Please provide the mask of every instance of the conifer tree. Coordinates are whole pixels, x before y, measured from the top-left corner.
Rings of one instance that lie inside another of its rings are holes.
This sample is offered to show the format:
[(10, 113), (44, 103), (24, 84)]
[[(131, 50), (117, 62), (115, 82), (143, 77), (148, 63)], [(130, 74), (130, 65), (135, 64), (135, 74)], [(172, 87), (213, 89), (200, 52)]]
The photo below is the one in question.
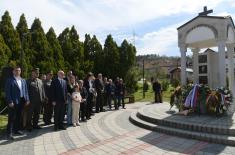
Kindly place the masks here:
[(115, 41), (113, 40), (112, 35), (108, 35), (105, 41), (104, 48), (104, 67), (103, 69), (105, 74), (110, 77), (114, 79), (115, 78), (118, 76), (119, 76), (119, 64), (120, 58), (119, 54), (118, 47)]
[(6, 11), (2, 17), (2, 19), (0, 23), (0, 33), (1, 33), (3, 37), (5, 42), (10, 49), (11, 50), (11, 54), (10, 58), (11, 60), (19, 62), (21, 52), (19, 51), (21, 50), (20, 45), (20, 40), (19, 36), (17, 32), (14, 28), (11, 21), (11, 18), (8, 11)]
[(32, 50), (30, 49), (31, 37), (30, 31), (29, 31), (26, 19), (25, 18), (24, 14), (23, 13), (20, 17), (20, 19), (16, 27), (16, 29), (19, 35), (21, 43), (22, 61), (21, 63), (23, 63), (22, 66), (23, 76), (25, 77), (29, 77), (31, 75), (30, 72), (32, 68), (31, 62), (32, 54)]
[(31, 33), (32, 44), (31, 48), (33, 49), (32, 60), (32, 66), (34, 67), (38, 67), (44, 72), (46, 72), (50, 70), (55, 70), (54, 65), (53, 52), (50, 48), (45, 34), (43, 29), (41, 25), (41, 21), (37, 18), (36, 18), (33, 23), (31, 27), (30, 33)]
[[(53, 28), (51, 27), (47, 33), (46, 36), (49, 43), (50, 49), (52, 50), (53, 54), (54, 64), (55, 69), (57, 69), (57, 70), (61, 69), (64, 69), (64, 63), (63, 52), (58, 40), (55, 33)], [(57, 71), (55, 70), (53, 70), (55, 71)]]

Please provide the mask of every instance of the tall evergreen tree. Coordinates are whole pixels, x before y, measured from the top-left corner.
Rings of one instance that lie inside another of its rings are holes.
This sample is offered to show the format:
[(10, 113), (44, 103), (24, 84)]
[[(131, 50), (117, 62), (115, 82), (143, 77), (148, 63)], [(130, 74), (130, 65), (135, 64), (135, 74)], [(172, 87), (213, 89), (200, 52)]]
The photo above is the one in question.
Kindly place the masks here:
[(87, 60), (92, 60), (92, 57), (90, 56), (93, 51), (92, 52), (91, 45), (91, 38), (89, 34), (85, 34), (84, 47), (84, 59)]
[[(49, 45), (53, 53), (53, 59), (55, 60), (54, 63), (55, 69), (60, 69), (64, 69), (64, 63), (63, 52), (58, 40), (55, 33), (53, 28), (51, 27), (47, 33), (46, 36), (49, 43)], [(55, 71), (57, 70), (53, 70)]]
[(104, 62), (105, 60), (104, 66), (106, 66), (102, 69), (104, 69), (104, 73), (108, 76), (113, 78), (117, 78), (115, 77), (119, 76), (119, 54), (118, 47), (116, 43), (113, 39), (111, 35), (108, 35), (105, 41), (104, 48), (104, 55), (105, 59)]
[(11, 52), (9, 48), (5, 43), (3, 38), (1, 34), (0, 35), (0, 60), (1, 58), (0, 65), (0, 69), (1, 69), (8, 64), (9, 58), (9, 57), (11, 54)]
[(20, 19), (16, 27), (16, 29), (19, 35), (21, 42), (21, 49), (23, 62), (22, 66), (23, 74), (24, 77), (29, 77), (30, 75), (30, 71), (32, 68), (31, 62), (32, 54), (32, 50), (30, 48), (31, 39), (31, 35), (28, 28), (27, 22), (23, 13), (20, 17)]
[(82, 42), (79, 41), (79, 36), (74, 26), (73, 25), (70, 31), (69, 28), (67, 28), (60, 34), (58, 38), (63, 51), (63, 55), (65, 60), (65, 63), (67, 70), (73, 70), (75, 74), (80, 76), (81, 78), (84, 74), (84, 72), (82, 69), (82, 65), (84, 61), (84, 53), (83, 46)]
[(72, 44), (70, 39), (70, 35), (69, 32), (70, 32), (69, 28), (65, 28), (61, 34), (59, 35), (58, 39), (62, 49), (64, 60), (66, 71), (71, 70), (73, 68), (72, 64), (69, 63), (73, 60), (73, 49)]
[(31, 31), (30, 31), (32, 38), (32, 44), (31, 48), (33, 49), (33, 58), (32, 56), (33, 63), (33, 67), (38, 67), (44, 72), (51, 70), (55, 70), (53, 63), (54, 61), (53, 57), (53, 53), (49, 46), (46, 36), (43, 29), (41, 25), (41, 21), (37, 18), (36, 18), (33, 23), (31, 27)]
[(14, 61), (19, 61), (20, 57), (20, 49), (21, 51), (20, 44), (20, 40), (19, 36), (17, 32), (14, 28), (11, 21), (11, 18), (8, 11), (6, 11), (2, 17), (2, 21), (0, 23), (0, 33), (1, 33), (3, 37), (5, 42), (10, 49), (12, 53), (10, 59)]
[(120, 59), (120, 75), (121, 77), (125, 77), (125, 76), (128, 71), (135, 63), (136, 52), (134, 47), (133, 45), (128, 43), (127, 40), (124, 40), (122, 43), (120, 49), (119, 47)]
[(102, 46), (98, 40), (95, 35), (94, 35), (91, 40), (90, 46), (91, 46), (90, 58), (93, 58), (94, 63), (94, 67), (93, 72), (96, 74), (100, 73), (104, 73), (104, 74), (107, 72), (104, 72), (105, 65), (105, 61), (104, 61), (105, 59), (104, 52), (102, 48)]

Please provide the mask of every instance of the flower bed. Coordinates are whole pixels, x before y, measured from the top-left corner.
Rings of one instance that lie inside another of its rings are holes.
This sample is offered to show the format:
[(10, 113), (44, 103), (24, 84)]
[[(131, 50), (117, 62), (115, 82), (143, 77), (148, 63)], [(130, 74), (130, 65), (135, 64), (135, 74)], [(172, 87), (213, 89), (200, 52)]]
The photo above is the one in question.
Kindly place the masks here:
[(170, 105), (171, 107), (175, 105), (179, 110), (181, 114), (187, 115), (187, 114), (191, 112), (195, 112), (199, 114), (212, 114), (221, 115), (227, 112), (232, 102), (232, 95), (231, 91), (226, 88), (223, 87), (215, 89), (211, 89), (207, 86), (205, 85), (201, 85), (195, 84), (197, 85), (187, 85), (183, 87), (177, 87), (171, 95)]

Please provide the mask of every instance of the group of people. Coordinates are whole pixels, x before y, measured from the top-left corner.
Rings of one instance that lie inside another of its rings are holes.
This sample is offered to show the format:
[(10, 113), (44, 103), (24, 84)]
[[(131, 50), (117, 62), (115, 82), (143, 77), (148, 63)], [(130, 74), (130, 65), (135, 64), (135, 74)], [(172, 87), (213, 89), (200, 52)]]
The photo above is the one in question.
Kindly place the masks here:
[[(8, 115), (7, 136), (9, 140), (13, 140), (14, 138), (13, 134), (22, 135), (24, 129), (30, 132), (34, 129), (41, 129), (38, 123), (39, 123), (40, 114), (43, 113), (43, 120), (46, 125), (52, 124), (52, 118), (54, 115), (54, 130), (65, 130), (67, 126), (73, 125), (75, 127), (80, 125), (79, 122), (89, 120), (94, 113), (104, 112), (105, 110), (104, 106), (108, 106), (108, 110), (112, 110), (112, 102), (114, 105), (114, 109), (118, 110), (122, 103), (122, 108), (125, 109), (124, 97), (125, 93), (125, 86), (121, 78), (116, 78), (115, 83), (111, 79), (103, 78), (102, 74), (98, 74), (96, 79), (92, 73), (88, 73), (87, 77), (83, 80), (79, 80), (74, 76), (72, 71), (69, 71), (66, 76), (62, 70), (58, 71), (57, 76), (53, 77), (53, 72), (48, 72), (41, 80), (39, 77), (39, 68), (33, 68), (30, 79), (26, 80), (21, 77), (21, 68), (16, 66), (13, 70), (13, 76), (8, 79), (5, 86), (5, 94), (8, 107)], [(66, 120), (67, 125), (63, 123)]]

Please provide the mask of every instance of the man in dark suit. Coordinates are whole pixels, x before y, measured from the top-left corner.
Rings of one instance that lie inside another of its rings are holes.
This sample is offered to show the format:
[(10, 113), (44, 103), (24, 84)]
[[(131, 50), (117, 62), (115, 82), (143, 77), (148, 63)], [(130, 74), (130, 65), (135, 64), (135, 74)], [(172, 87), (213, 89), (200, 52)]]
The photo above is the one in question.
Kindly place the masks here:
[(6, 100), (8, 104), (8, 119), (7, 132), (7, 136), (9, 140), (13, 140), (14, 138), (12, 134), (12, 131), (13, 133), (22, 135), (23, 133), (24, 132), (20, 131), (21, 125), (20, 127), (22, 112), (22, 110), (24, 106), (28, 106), (29, 104), (29, 99), (27, 85), (25, 80), (21, 78), (21, 68), (19, 67), (15, 67), (13, 71), (13, 77), (9, 78), (7, 81), (5, 86), (5, 90)]
[(79, 80), (78, 82), (81, 96), (82, 98), (82, 100), (80, 104), (80, 115), (81, 121), (84, 121), (82, 122), (86, 121), (85, 118), (85, 116), (87, 120), (88, 116), (86, 112), (87, 110), (87, 101), (88, 95), (87, 91), (85, 87), (83, 87), (83, 80)]
[(46, 80), (44, 82), (44, 87), (46, 98), (45, 106), (44, 108), (44, 112), (43, 119), (46, 125), (48, 125), (52, 123), (51, 121), (53, 112), (52, 97), (51, 88), (51, 84), (52, 82), (53, 72), (51, 71), (47, 73)]
[(52, 103), (54, 106), (54, 121), (55, 125), (54, 126), (54, 130), (57, 131), (59, 129), (65, 130), (66, 129), (63, 124), (64, 117), (65, 113), (65, 105), (67, 98), (67, 84), (65, 80), (64, 79), (64, 72), (61, 70), (57, 72), (58, 78), (56, 78), (53, 80), (51, 85), (52, 89), (51, 88), (52, 94)]
[(91, 118), (91, 115), (93, 115), (93, 109), (92, 111), (93, 105), (93, 98), (95, 94), (94, 85), (93, 75), (90, 71), (90, 74), (89, 72), (85, 80), (84, 81), (84, 86), (86, 89), (88, 94), (87, 103), (87, 110), (86, 114), (88, 120), (89, 119)]
[(121, 101), (122, 103), (122, 108), (125, 109), (124, 94), (125, 96), (125, 86), (123, 82), (123, 79), (120, 79), (118, 84), (117, 85), (116, 90), (117, 88), (117, 92), (118, 106), (120, 106), (121, 105)]
[(44, 86), (42, 80), (38, 78), (39, 76), (39, 68), (34, 68), (32, 71), (31, 79), (28, 79), (27, 82), (29, 95), (30, 101), (29, 110), (27, 120), (27, 128), (30, 132), (32, 129), (32, 128), (37, 129), (41, 129), (41, 128), (38, 124), (41, 107), (45, 100), (45, 95)]
[(103, 106), (103, 99), (104, 89), (104, 85), (102, 75), (103, 74), (99, 73), (97, 78), (96, 78), (94, 82), (96, 91), (97, 92), (96, 105), (96, 111), (97, 113), (100, 112), (104, 111)]
[(162, 103), (162, 90), (160, 82), (157, 80), (156, 79), (153, 83), (152, 87), (155, 94), (155, 103)]

